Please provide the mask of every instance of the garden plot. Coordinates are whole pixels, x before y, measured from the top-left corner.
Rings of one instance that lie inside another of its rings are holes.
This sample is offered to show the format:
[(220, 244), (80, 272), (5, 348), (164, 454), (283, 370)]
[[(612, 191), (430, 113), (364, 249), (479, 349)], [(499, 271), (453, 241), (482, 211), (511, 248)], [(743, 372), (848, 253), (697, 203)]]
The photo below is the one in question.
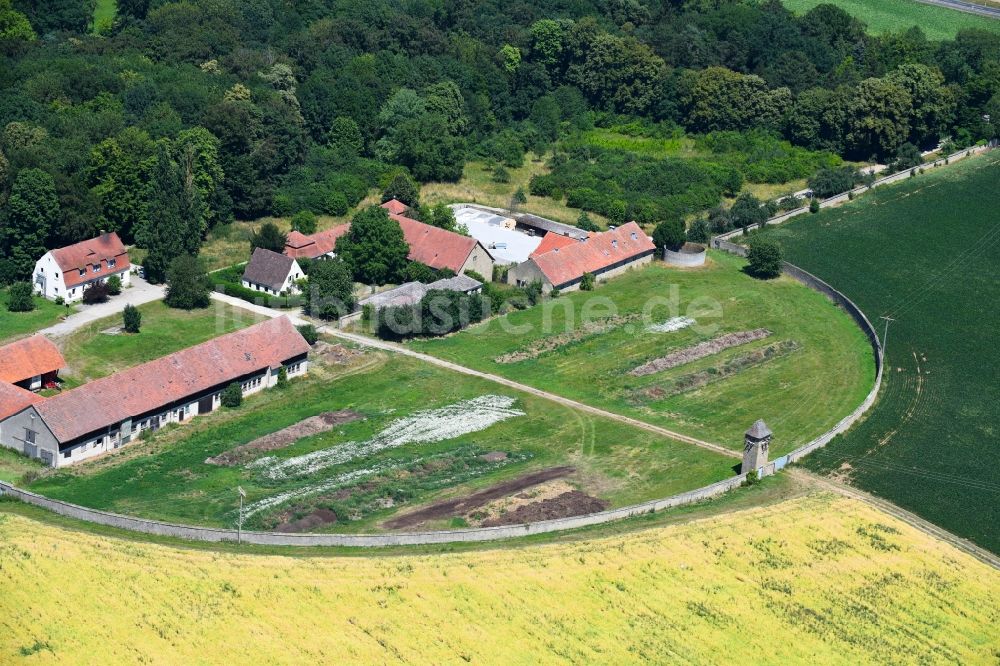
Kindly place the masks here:
[(585, 323), (581, 328), (568, 332), (547, 337), (516, 351), (496, 357), (494, 361), (499, 364), (510, 364), (533, 359), (575, 343), (619, 329), (640, 319), (640, 314), (633, 314), (626, 316), (615, 316)]
[(246, 464), (261, 454), (286, 447), (303, 438), (329, 431), (337, 426), (360, 419), (362, 415), (352, 410), (343, 410), (335, 412), (327, 412), (303, 420), (293, 425), (222, 453), (206, 459), (206, 463), (215, 465), (232, 466)]
[(660, 372), (716, 354), (732, 347), (746, 344), (763, 339), (771, 335), (771, 330), (761, 328), (750, 331), (735, 332), (723, 335), (671, 353), (643, 364), (631, 370), (629, 374), (634, 377), (640, 377)]
[(457, 403), (438, 409), (422, 411), (394, 422), (371, 439), (361, 442), (349, 442), (333, 447), (286, 459), (268, 456), (250, 463), (248, 467), (261, 470), (266, 478), (275, 480), (312, 474), (332, 466), (371, 456), (381, 451), (409, 444), (437, 442), (455, 438), (485, 429), (495, 424), (517, 416), (524, 416), (525, 412), (512, 408), (515, 398), (496, 395), (487, 395)]
[(726, 378), (748, 369), (753, 368), (785, 356), (801, 349), (801, 345), (792, 340), (785, 340), (739, 355), (705, 369), (680, 375), (670, 380), (632, 391), (632, 397), (639, 401), (660, 400), (668, 397), (703, 387), (709, 384)]

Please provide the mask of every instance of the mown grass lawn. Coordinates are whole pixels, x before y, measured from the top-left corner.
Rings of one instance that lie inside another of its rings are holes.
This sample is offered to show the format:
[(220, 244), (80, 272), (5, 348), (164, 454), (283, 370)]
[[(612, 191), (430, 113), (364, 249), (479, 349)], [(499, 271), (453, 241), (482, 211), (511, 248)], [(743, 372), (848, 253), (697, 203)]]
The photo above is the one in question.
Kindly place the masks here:
[(959, 30), (969, 28), (1000, 32), (1000, 21), (943, 7), (920, 3), (915, 0), (782, 0), (783, 4), (792, 11), (801, 14), (825, 2), (831, 2), (866, 23), (869, 31), (877, 34), (889, 31), (894, 32), (901, 32), (918, 26), (930, 40), (952, 39)]
[[(325, 497), (318, 505), (333, 509), (341, 520), (329, 528), (344, 531), (371, 529), (393, 513), (445, 495), (453, 496), (534, 470), (568, 464), (577, 470), (568, 478), (576, 487), (619, 506), (695, 488), (731, 476), (733, 459), (580, 413), (537, 398), (502, 389), (491, 382), (452, 373), (412, 359), (371, 352), (356, 358), (349, 366), (314, 365), (308, 378), (294, 381), (287, 390), (270, 390), (249, 398), (239, 410), (223, 410), (157, 433), (94, 462), (57, 471), (31, 484), (32, 491), (93, 507), (149, 517), (199, 524), (234, 526), (238, 484), (248, 492), (247, 504), (288, 491), (306, 488), (351, 471), (361, 475), (347, 497)], [(398, 419), (486, 394), (515, 397), (515, 408), (526, 413), (482, 430), (443, 441), (409, 445), (366, 455), (309, 475), (275, 481), (250, 468), (207, 465), (207, 458), (325, 411), (353, 409), (365, 418), (304, 439), (271, 454), (283, 459), (367, 439)], [(286, 504), (252, 517), (247, 527), (273, 527), (282, 511), (305, 511), (302, 502)], [(481, 463), (481, 455), (497, 451), (509, 454), (507, 462), (491, 466)], [(388, 473), (363, 473), (378, 468), (392, 468)]]
[(149, 661), (171, 663), (313, 662), (318, 661), (448, 663), (513, 663), (661, 663), (667, 654), (679, 663), (801, 664), (992, 663), (1000, 626), (997, 595), (1000, 573), (949, 545), (855, 500), (819, 494), (694, 522), (581, 541), (507, 548), (496, 545), (467, 553), (429, 554), (369, 552), (363, 557), (289, 557), (290, 550), (268, 555), (224, 552), (200, 545), (162, 545), (64, 527), (0, 507), (0, 551), (6, 556), (0, 582), (5, 604), (4, 631), (0, 633), (0, 662), (17, 663), (25, 653), (62, 663), (135, 661), (137, 653)]
[(4, 344), (33, 333), (58, 322), (61, 317), (72, 312), (72, 308), (68, 308), (64, 305), (59, 305), (38, 296), (34, 296), (35, 309), (28, 312), (11, 312), (7, 310), (8, 289), (0, 289), (0, 344)]
[(1000, 474), (995, 460), (1000, 441), (1000, 363), (996, 354), (997, 332), (1000, 328), (1000, 252), (997, 211), (1000, 207), (1000, 156), (993, 153), (912, 178), (889, 188), (873, 190), (849, 205), (802, 217), (769, 232), (781, 241), (790, 260), (840, 288), (875, 321), (884, 314), (895, 319), (889, 327), (884, 389), (874, 412), (863, 423), (806, 462), (820, 470), (840, 475), (996, 552), (1000, 552)]
[[(824, 297), (787, 278), (759, 282), (741, 272), (744, 260), (712, 252), (709, 267), (698, 270), (676, 270), (659, 263), (615, 277), (592, 292), (576, 292), (523, 311), (516, 311), (445, 338), (411, 341), (415, 349), (603, 408), (632, 416), (737, 450), (743, 446), (743, 433), (757, 418), (764, 418), (775, 433), (771, 455), (787, 452), (819, 435), (859, 405), (874, 381), (874, 361), (865, 337), (849, 317)], [(646, 307), (651, 314), (646, 323), (659, 323), (675, 316), (693, 316), (700, 325), (668, 333), (648, 333), (641, 320), (567, 344), (532, 359), (509, 363), (496, 362), (501, 355), (522, 351), (567, 330), (580, 330), (586, 310), (594, 316), (641, 314)], [(751, 330), (764, 327), (773, 333), (770, 337), (645, 377), (630, 377), (629, 371), (647, 361), (725, 333)], [(796, 348), (733, 373), (723, 368), (727, 361), (737, 362), (752, 351), (783, 342)], [(685, 390), (683, 385), (699, 373), (708, 383)], [(668, 301), (676, 293), (676, 308), (658, 300)]]
[(79, 382), (89, 381), (137, 365), (262, 321), (263, 317), (252, 312), (214, 301), (208, 308), (188, 311), (170, 308), (160, 300), (138, 306), (143, 318), (139, 334), (116, 333), (112, 334), (104, 332), (122, 327), (122, 317), (118, 315), (94, 322), (72, 333), (61, 345), (67, 368), (62, 374)]

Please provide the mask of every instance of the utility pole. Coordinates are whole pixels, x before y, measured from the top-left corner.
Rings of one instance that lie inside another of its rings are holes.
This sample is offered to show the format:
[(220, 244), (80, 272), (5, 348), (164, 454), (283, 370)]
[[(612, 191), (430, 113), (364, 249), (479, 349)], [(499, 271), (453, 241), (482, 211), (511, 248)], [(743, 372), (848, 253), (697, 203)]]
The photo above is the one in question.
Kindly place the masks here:
[(238, 545), (241, 545), (242, 533), (243, 513), (243, 509), (244, 501), (246, 494), (242, 487), (238, 486), (238, 491), (240, 498), (239, 514), (238, 523)]
[(895, 319), (887, 316), (880, 316), (881, 319), (885, 320), (885, 325), (883, 338), (882, 343), (882, 352), (884, 358), (887, 342), (887, 336), (889, 324), (890, 322), (895, 321)]

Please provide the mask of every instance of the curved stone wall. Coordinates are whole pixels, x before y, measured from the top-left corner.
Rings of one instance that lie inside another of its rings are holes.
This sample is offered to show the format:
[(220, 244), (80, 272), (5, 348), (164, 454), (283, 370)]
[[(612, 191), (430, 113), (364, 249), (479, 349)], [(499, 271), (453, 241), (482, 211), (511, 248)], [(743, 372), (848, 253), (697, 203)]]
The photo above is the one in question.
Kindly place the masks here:
[[(747, 476), (742, 474), (707, 486), (661, 499), (585, 515), (518, 525), (445, 531), (377, 534), (301, 534), (243, 531), (241, 537), (236, 530), (183, 525), (144, 519), (91, 509), (42, 496), (0, 481), (0, 493), (72, 518), (140, 533), (211, 542), (235, 542), (241, 538), (244, 542), (262, 545), (377, 547), (499, 540), (568, 530), (605, 523), (706, 500), (743, 485)], [(828, 431), (795, 451), (770, 462), (758, 471), (760, 476), (768, 476), (826, 444), (859, 420), (874, 403), (881, 385), (883, 353), (877, 334), (864, 313), (849, 299), (824, 281), (787, 262), (784, 269), (788, 275), (809, 287), (827, 295), (850, 315), (864, 331), (872, 346), (877, 372), (874, 385), (862, 404)]]
[[(679, 267), (698, 267), (704, 265), (707, 253), (707, 249), (703, 246), (691, 244), (686, 244), (684, 248), (680, 251), (673, 251), (665, 248), (663, 254), (663, 259), (666, 264)], [(701, 247), (700, 251), (693, 251), (693, 248)]]

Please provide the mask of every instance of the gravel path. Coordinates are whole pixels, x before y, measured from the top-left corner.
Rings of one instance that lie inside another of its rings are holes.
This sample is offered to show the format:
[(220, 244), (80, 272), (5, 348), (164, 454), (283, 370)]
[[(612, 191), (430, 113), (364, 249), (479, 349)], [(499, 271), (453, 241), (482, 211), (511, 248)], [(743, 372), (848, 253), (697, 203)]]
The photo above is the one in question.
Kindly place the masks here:
[[(625, 416), (594, 407), (519, 383), (497, 375), (483, 372), (412, 350), (401, 345), (343, 331), (333, 326), (317, 326), (317, 330), (362, 346), (378, 349), (411, 357), (447, 369), (467, 375), (476, 377), (543, 398), (588, 414), (612, 420), (672, 439), (697, 446), (731, 458), (742, 458), (741, 453), (714, 443), (708, 442)], [(213, 292), (213, 297), (217, 300), (248, 309), (268, 317), (288, 316), (295, 325), (314, 323), (305, 319), (300, 315), (251, 304), (236, 298)]]

